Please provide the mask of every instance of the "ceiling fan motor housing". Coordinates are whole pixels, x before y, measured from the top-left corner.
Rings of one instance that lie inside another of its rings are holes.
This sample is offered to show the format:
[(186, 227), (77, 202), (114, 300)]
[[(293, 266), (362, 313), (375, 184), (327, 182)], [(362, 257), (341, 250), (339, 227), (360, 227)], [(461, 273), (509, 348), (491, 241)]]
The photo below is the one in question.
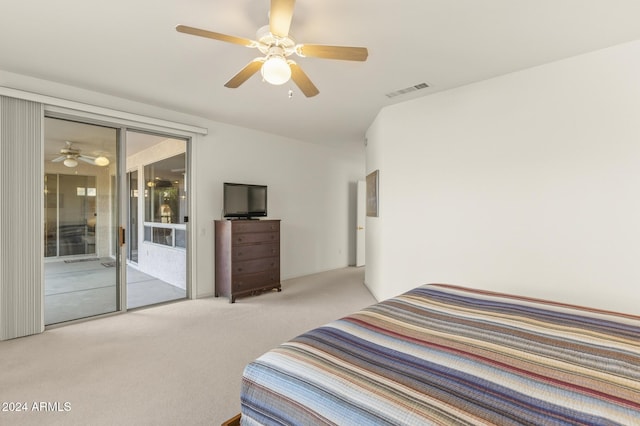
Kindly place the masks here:
[(290, 36), (284, 37), (280, 37), (273, 35), (270, 31), (270, 25), (262, 26), (257, 32), (256, 37), (259, 43), (257, 47), (264, 55), (269, 55), (271, 48), (278, 47), (282, 49), (282, 53), (285, 57), (290, 55), (295, 52), (295, 47), (296, 45), (294, 41)]

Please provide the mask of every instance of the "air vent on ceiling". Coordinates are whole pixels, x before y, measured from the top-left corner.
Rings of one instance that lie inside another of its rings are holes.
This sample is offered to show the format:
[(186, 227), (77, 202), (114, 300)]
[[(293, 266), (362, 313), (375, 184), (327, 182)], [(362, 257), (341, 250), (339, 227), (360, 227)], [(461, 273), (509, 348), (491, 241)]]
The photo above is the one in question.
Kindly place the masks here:
[(402, 95), (419, 90), (424, 89), (429, 87), (430, 86), (426, 83), (422, 83), (402, 89), (392, 92), (386, 94), (387, 98), (391, 98)]

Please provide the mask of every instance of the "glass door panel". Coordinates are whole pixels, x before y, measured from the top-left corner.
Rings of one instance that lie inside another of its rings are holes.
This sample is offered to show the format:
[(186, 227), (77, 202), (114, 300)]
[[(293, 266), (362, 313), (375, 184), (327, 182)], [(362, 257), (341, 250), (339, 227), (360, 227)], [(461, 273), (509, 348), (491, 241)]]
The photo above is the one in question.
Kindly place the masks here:
[(127, 308), (134, 308), (186, 298), (187, 266), (187, 224), (188, 217), (187, 206), (187, 166), (186, 155), (187, 141), (164, 136), (128, 131), (126, 135), (127, 170), (136, 170), (129, 173), (129, 205), (128, 224), (131, 248), (127, 270)]
[[(112, 181), (117, 174), (117, 159), (118, 133), (116, 129), (52, 118), (45, 118), (45, 165), (45, 236), (45, 325), (53, 324), (118, 311), (118, 300), (119, 266), (117, 260), (117, 185)], [(95, 161), (99, 157), (103, 157), (103, 161)]]

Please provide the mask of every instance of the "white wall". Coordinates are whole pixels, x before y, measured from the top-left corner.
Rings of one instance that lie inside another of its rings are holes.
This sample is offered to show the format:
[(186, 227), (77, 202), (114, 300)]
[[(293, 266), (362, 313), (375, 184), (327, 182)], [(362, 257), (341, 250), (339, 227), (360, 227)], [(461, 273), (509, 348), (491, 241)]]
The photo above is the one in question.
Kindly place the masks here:
[(222, 207), (222, 185), (224, 181), (257, 183), (269, 185), (268, 202), (270, 218), (282, 219), (281, 272), (283, 279), (344, 267), (355, 262), (355, 182), (364, 176), (364, 149), (353, 149), (354, 144), (345, 143), (345, 149), (323, 147), (218, 122), (94, 92), (0, 70), (0, 85), (16, 89), (88, 104), (206, 128), (210, 134), (194, 138), (192, 146), (192, 195), (196, 209), (190, 216), (194, 233), (196, 267), (192, 274), (197, 298), (212, 295), (214, 282), (213, 258), (214, 252), (213, 220), (220, 218)]
[(368, 131), (367, 172), (380, 169), (380, 218), (367, 218), (367, 284), (378, 299), (390, 297), (423, 283), (444, 282), (559, 300), (570, 303), (640, 314), (640, 41), (569, 59), (433, 95), (383, 109)]
[(355, 263), (355, 182), (364, 175), (364, 148), (359, 156), (347, 152), (270, 135), (234, 126), (217, 124), (209, 142), (196, 144), (193, 156), (199, 163), (194, 177), (199, 195), (197, 201), (198, 222), (197, 231), (199, 240), (197, 258), (198, 272), (205, 279), (198, 279), (198, 294), (214, 291), (212, 285), (206, 286), (213, 275), (213, 254), (214, 250), (213, 221), (222, 216), (223, 181), (268, 185), (268, 214), (270, 219), (281, 219), (281, 275), (283, 279), (329, 270)]

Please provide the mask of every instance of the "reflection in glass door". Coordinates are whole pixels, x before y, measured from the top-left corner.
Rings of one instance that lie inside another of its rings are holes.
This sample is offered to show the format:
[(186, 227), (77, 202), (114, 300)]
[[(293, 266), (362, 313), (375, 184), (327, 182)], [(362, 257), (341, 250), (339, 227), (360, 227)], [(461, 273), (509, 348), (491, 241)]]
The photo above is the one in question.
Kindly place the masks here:
[(95, 232), (97, 223), (96, 202), (96, 176), (71, 175), (55, 174), (45, 174), (45, 207), (47, 220), (45, 238), (45, 257), (52, 257), (78, 255), (91, 255), (96, 253), (95, 240)]
[(45, 266), (45, 325), (52, 324), (118, 311), (118, 287), (119, 277), (117, 229), (117, 186), (113, 178), (117, 175), (117, 159), (118, 133), (116, 129), (52, 118), (45, 118), (44, 135), (45, 156), (44, 160), (45, 182), (44, 224)]

